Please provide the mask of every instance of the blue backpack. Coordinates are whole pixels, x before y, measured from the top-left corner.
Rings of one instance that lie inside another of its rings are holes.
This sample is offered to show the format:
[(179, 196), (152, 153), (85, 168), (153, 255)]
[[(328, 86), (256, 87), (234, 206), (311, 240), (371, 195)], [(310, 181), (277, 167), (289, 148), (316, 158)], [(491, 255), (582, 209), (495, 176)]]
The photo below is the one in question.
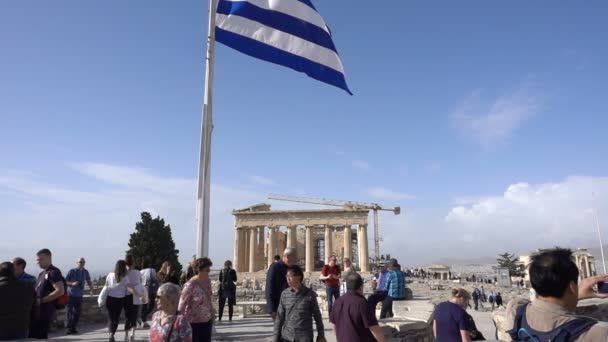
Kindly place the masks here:
[(519, 306), (516, 314), (513, 329), (506, 332), (511, 336), (513, 341), (530, 342), (573, 342), (582, 334), (589, 330), (598, 321), (588, 318), (580, 317), (567, 322), (548, 332), (542, 332), (531, 328), (526, 319), (526, 311), (528, 304)]

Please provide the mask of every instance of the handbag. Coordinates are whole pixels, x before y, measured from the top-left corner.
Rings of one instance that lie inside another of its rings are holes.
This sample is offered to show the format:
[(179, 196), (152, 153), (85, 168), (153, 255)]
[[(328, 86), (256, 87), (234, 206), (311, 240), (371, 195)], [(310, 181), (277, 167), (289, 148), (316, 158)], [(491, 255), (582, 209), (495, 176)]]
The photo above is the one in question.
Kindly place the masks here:
[(107, 300), (109, 290), (107, 280), (106, 278), (106, 282), (100, 293), (98, 297), (98, 307), (104, 307)]
[(107, 286), (107, 285), (103, 287), (98, 297), (98, 307), (102, 307), (105, 306), (109, 290)]

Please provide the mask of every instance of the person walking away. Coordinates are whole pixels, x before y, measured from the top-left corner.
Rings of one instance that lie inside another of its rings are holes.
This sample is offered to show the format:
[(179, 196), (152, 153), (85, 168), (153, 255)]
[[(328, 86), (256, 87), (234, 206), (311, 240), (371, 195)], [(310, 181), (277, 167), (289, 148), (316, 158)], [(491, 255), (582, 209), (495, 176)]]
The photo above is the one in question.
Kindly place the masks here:
[(332, 308), (334, 300), (340, 298), (340, 282), (341, 274), (340, 267), (336, 263), (337, 259), (335, 255), (331, 255), (329, 259), (329, 264), (322, 267), (321, 274), (319, 279), (324, 281), (326, 288), (326, 296), (328, 307), (328, 314), (331, 313)]
[(373, 341), (384, 342), (384, 337), (381, 329), (375, 316), (369, 309), (368, 303), (363, 296), (363, 280), (357, 272), (351, 272), (343, 282), (346, 284), (347, 292), (338, 299), (335, 303), (329, 319), (333, 326), (338, 342), (369, 342)]
[(160, 284), (163, 284), (167, 282), (170, 282), (174, 284), (179, 285), (179, 277), (175, 275), (175, 273), (172, 269), (171, 263), (167, 261), (165, 261), (161, 266), (161, 268), (157, 274), (158, 279)]
[(29, 337), (39, 339), (47, 339), (51, 322), (55, 316), (56, 308), (55, 304), (58, 298), (63, 295), (65, 290), (64, 279), (59, 269), (52, 265), (52, 254), (50, 250), (45, 248), (37, 251), (37, 263), (42, 270), (37, 277), (36, 288), (36, 294), (37, 314), (30, 327)]
[(384, 300), (382, 306), (380, 318), (382, 319), (387, 318), (388, 313), (392, 313), (393, 301), (398, 301), (405, 300), (406, 295), (405, 290), (405, 274), (401, 270), (401, 266), (398, 264), (394, 264), (391, 271), (388, 276), (387, 283), (387, 287), (388, 291), (387, 296)]
[(356, 269), (349, 258), (343, 258), (343, 269), (344, 269), (341, 275), (342, 277), (342, 283), (340, 287), (340, 295), (342, 295), (346, 293), (347, 292), (346, 287), (345, 279), (352, 273), (357, 273)]
[(0, 340), (5, 341), (12, 341), (27, 338), (31, 314), (34, 307), (35, 297), (34, 287), (29, 283), (18, 280), (15, 275), (15, 269), (13, 264), (9, 262), (3, 262), (0, 266)]
[(475, 287), (472, 293), (472, 297), (474, 302), (474, 308), (476, 311), (478, 310), (480, 297), (480, 292), (478, 288), (476, 287)]
[(491, 311), (492, 313), (495, 307), (495, 292), (493, 291), (491, 291), (489, 297), (488, 295), (488, 300), (491, 305)]
[(277, 311), (277, 317), (274, 324), (274, 342), (310, 342), (314, 340), (314, 332), (312, 324), (314, 318), (317, 330), (317, 342), (325, 342), (323, 322), (317, 299), (316, 293), (309, 288), (303, 285), (304, 275), (302, 270), (298, 265), (293, 265), (287, 272), (287, 280), (289, 287), (282, 292)]
[(180, 287), (172, 283), (165, 283), (159, 287), (155, 294), (156, 298), (156, 303), (158, 310), (152, 317), (152, 324), (149, 333), (149, 342), (192, 342), (192, 329), (189, 321), (178, 310), (178, 306), (180, 298)]
[(387, 283), (389, 274), (388, 269), (386, 263), (381, 269), (376, 276), (376, 288), (373, 294), (369, 296), (368, 301), (369, 306), (370, 310), (375, 317), (376, 314), (376, 308), (378, 303), (383, 302), (386, 298), (388, 294)]
[(471, 296), (466, 290), (460, 288), (451, 290), (452, 296), (450, 300), (438, 304), (435, 309), (433, 324), (433, 331), (436, 341), (440, 342), (444, 341), (469, 342), (469, 341), (483, 339), (483, 336), (477, 330), (471, 316), (466, 312)]
[(267, 311), (271, 316), (273, 321), (275, 321), (280, 299), (282, 292), (288, 287), (287, 278), (287, 269), (296, 263), (296, 249), (289, 247), (284, 250), (282, 259), (272, 263), (269, 268), (266, 276), (265, 295), (267, 303)]
[(236, 271), (232, 267), (232, 263), (230, 260), (226, 260), (224, 264), (224, 269), (220, 273), (219, 278), (220, 286), (218, 295), (219, 301), (219, 309), (218, 320), (221, 322), (226, 301), (228, 301), (228, 307), (229, 321), (232, 322), (234, 306), (236, 303), (236, 287), (237, 275)]
[(140, 271), (142, 280), (142, 284), (145, 286), (148, 297), (148, 303), (142, 305), (140, 320), (142, 321), (144, 329), (150, 327), (147, 322), (149, 315), (154, 311), (155, 305), (155, 299), (156, 293), (159, 287), (159, 282), (157, 277), (156, 270), (152, 266), (151, 261), (146, 261), (145, 268)]
[[(483, 284), (481, 287), (480, 294), (480, 298), (482, 303), (485, 302), (487, 302), (487, 298), (484, 287), (483, 288)], [(483, 309), (483, 304), (482, 307)]]
[(608, 324), (588, 317), (576, 316), (574, 312), (580, 300), (592, 298), (608, 298), (607, 294), (596, 293), (592, 288), (601, 282), (608, 282), (608, 275), (596, 276), (583, 279), (579, 282), (579, 270), (574, 262), (571, 250), (557, 248), (534, 254), (528, 267), (531, 285), (536, 293), (536, 298), (533, 302), (520, 298), (514, 298), (507, 304), (506, 313), (506, 328), (513, 341), (562, 341), (565, 336), (569, 337), (568, 342), (608, 341)]
[(497, 292), (495, 299), (496, 304), (496, 308), (503, 306), (504, 309), (503, 303), (503, 300), (500, 292)]
[(198, 258), (194, 264), (194, 268), (198, 273), (194, 276), (185, 284), (181, 294), (178, 309), (190, 323), (192, 328), (192, 342), (210, 342), (212, 337), (212, 330), (215, 314), (212, 302), (212, 294), (211, 281), (209, 275), (212, 262), (209, 258)]
[(81, 312), (83, 299), (83, 293), (85, 286), (85, 282), (87, 283), (92, 294), (93, 288), (89, 272), (85, 268), (85, 259), (81, 257), (77, 261), (77, 267), (70, 270), (65, 278), (68, 292), (67, 315), (67, 330), (66, 334), (78, 334), (77, 327)]
[(127, 293), (124, 299), (124, 308), (126, 320), (125, 323), (125, 331), (129, 336), (129, 341), (135, 341), (135, 332), (137, 325), (137, 318), (140, 308), (143, 303), (144, 292), (144, 288), (142, 284), (141, 275), (140, 271), (134, 268), (135, 261), (132, 255), (126, 255), (125, 262), (127, 269), (126, 277), (128, 278), (128, 282), (133, 289), (132, 293)]
[[(133, 291), (133, 287), (129, 281), (130, 279), (127, 275), (127, 268), (125, 260), (118, 260), (115, 265), (114, 272), (109, 273), (106, 278), (105, 287), (107, 287), (108, 291), (107, 297), (105, 305), (108, 313), (108, 320), (109, 342), (115, 342), (115, 334), (117, 330), (121, 313), (125, 305), (125, 298), (127, 297), (127, 293), (131, 293)], [(128, 331), (125, 331), (125, 341), (128, 341)]]
[(19, 281), (24, 282), (30, 284), (34, 289), (36, 286), (36, 277), (33, 276), (25, 272), (26, 265), (26, 261), (22, 258), (20, 257), (16, 257), (17, 258), (14, 258), (12, 264), (13, 262), (15, 276)]

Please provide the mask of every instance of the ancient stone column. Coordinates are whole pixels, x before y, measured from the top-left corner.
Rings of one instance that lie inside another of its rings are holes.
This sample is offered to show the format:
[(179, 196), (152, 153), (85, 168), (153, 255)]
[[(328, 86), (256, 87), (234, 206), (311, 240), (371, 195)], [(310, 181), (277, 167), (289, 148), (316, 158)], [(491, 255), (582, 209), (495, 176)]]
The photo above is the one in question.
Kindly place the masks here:
[(282, 251), (280, 251), (279, 236), (279, 227), (274, 227), (274, 242), (273, 257), (276, 255), (282, 255)]
[(295, 226), (289, 226), (287, 232), (287, 247), (289, 247), (296, 248), (297, 240), (297, 235), (296, 237), (297, 231), (297, 227)]
[(275, 238), (275, 232), (273, 227), (268, 227), (268, 239), (267, 258), (268, 266), (269, 268), (271, 264), (272, 266), (273, 260), (275, 247), (275, 243), (276, 239)]
[(247, 267), (245, 263), (246, 253), (246, 241), (245, 228), (241, 226), (238, 230), (239, 237), (238, 260), (238, 270), (239, 272), (243, 272), (245, 271)]
[(351, 225), (346, 225), (344, 228), (343, 240), (344, 248), (344, 258), (348, 258), (352, 260), (350, 261), (353, 262), (352, 257), (352, 234)]
[(239, 255), (240, 239), (239, 228), (235, 226), (235, 234), (234, 253), (233, 264), (236, 271), (240, 271), (238, 267), (239, 267)]
[(249, 227), (246, 227), (243, 231), (243, 245), (244, 255), (242, 265), (242, 269), (243, 273), (248, 271), (249, 259), (250, 247), (249, 249), (250, 244), (249, 233)]
[(306, 229), (306, 247), (305, 251), (306, 255), (305, 262), (305, 271), (308, 272), (313, 272), (314, 270), (314, 252), (313, 243), (314, 236), (313, 234), (314, 226), (307, 226)]
[(265, 241), (264, 237), (265, 237), (264, 233), (265, 227), (261, 226), (263, 227), (258, 227), (258, 244), (257, 248), (256, 265), (256, 271), (261, 270), (264, 268), (265, 261), (264, 252), (264, 245)]
[(255, 272), (256, 263), (255, 262), (256, 258), (257, 244), (257, 228), (250, 228), (249, 231), (249, 272)]
[(359, 225), (358, 229), (359, 261), (360, 272), (369, 272), (368, 246), (367, 235), (367, 225)]
[(329, 264), (329, 259), (330, 257), (333, 253), (333, 240), (332, 233), (333, 229), (330, 225), (326, 225), (325, 228), (325, 240), (324, 244), (325, 250), (325, 260), (326, 264)]

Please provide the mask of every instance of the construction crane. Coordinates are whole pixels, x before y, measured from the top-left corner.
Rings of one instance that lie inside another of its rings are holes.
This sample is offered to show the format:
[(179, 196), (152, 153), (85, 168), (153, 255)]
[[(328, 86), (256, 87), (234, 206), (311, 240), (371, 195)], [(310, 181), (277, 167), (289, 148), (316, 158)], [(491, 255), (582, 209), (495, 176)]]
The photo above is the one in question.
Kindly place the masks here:
[(374, 216), (374, 232), (375, 254), (375, 261), (380, 260), (380, 249), (379, 247), (380, 241), (378, 219), (378, 210), (388, 211), (392, 211), (395, 215), (399, 215), (401, 211), (400, 207), (388, 208), (375, 203), (367, 203), (352, 201), (335, 200), (322, 198), (293, 196), (274, 194), (270, 194), (267, 199), (304, 203), (343, 207), (351, 209), (366, 209), (373, 210)]

